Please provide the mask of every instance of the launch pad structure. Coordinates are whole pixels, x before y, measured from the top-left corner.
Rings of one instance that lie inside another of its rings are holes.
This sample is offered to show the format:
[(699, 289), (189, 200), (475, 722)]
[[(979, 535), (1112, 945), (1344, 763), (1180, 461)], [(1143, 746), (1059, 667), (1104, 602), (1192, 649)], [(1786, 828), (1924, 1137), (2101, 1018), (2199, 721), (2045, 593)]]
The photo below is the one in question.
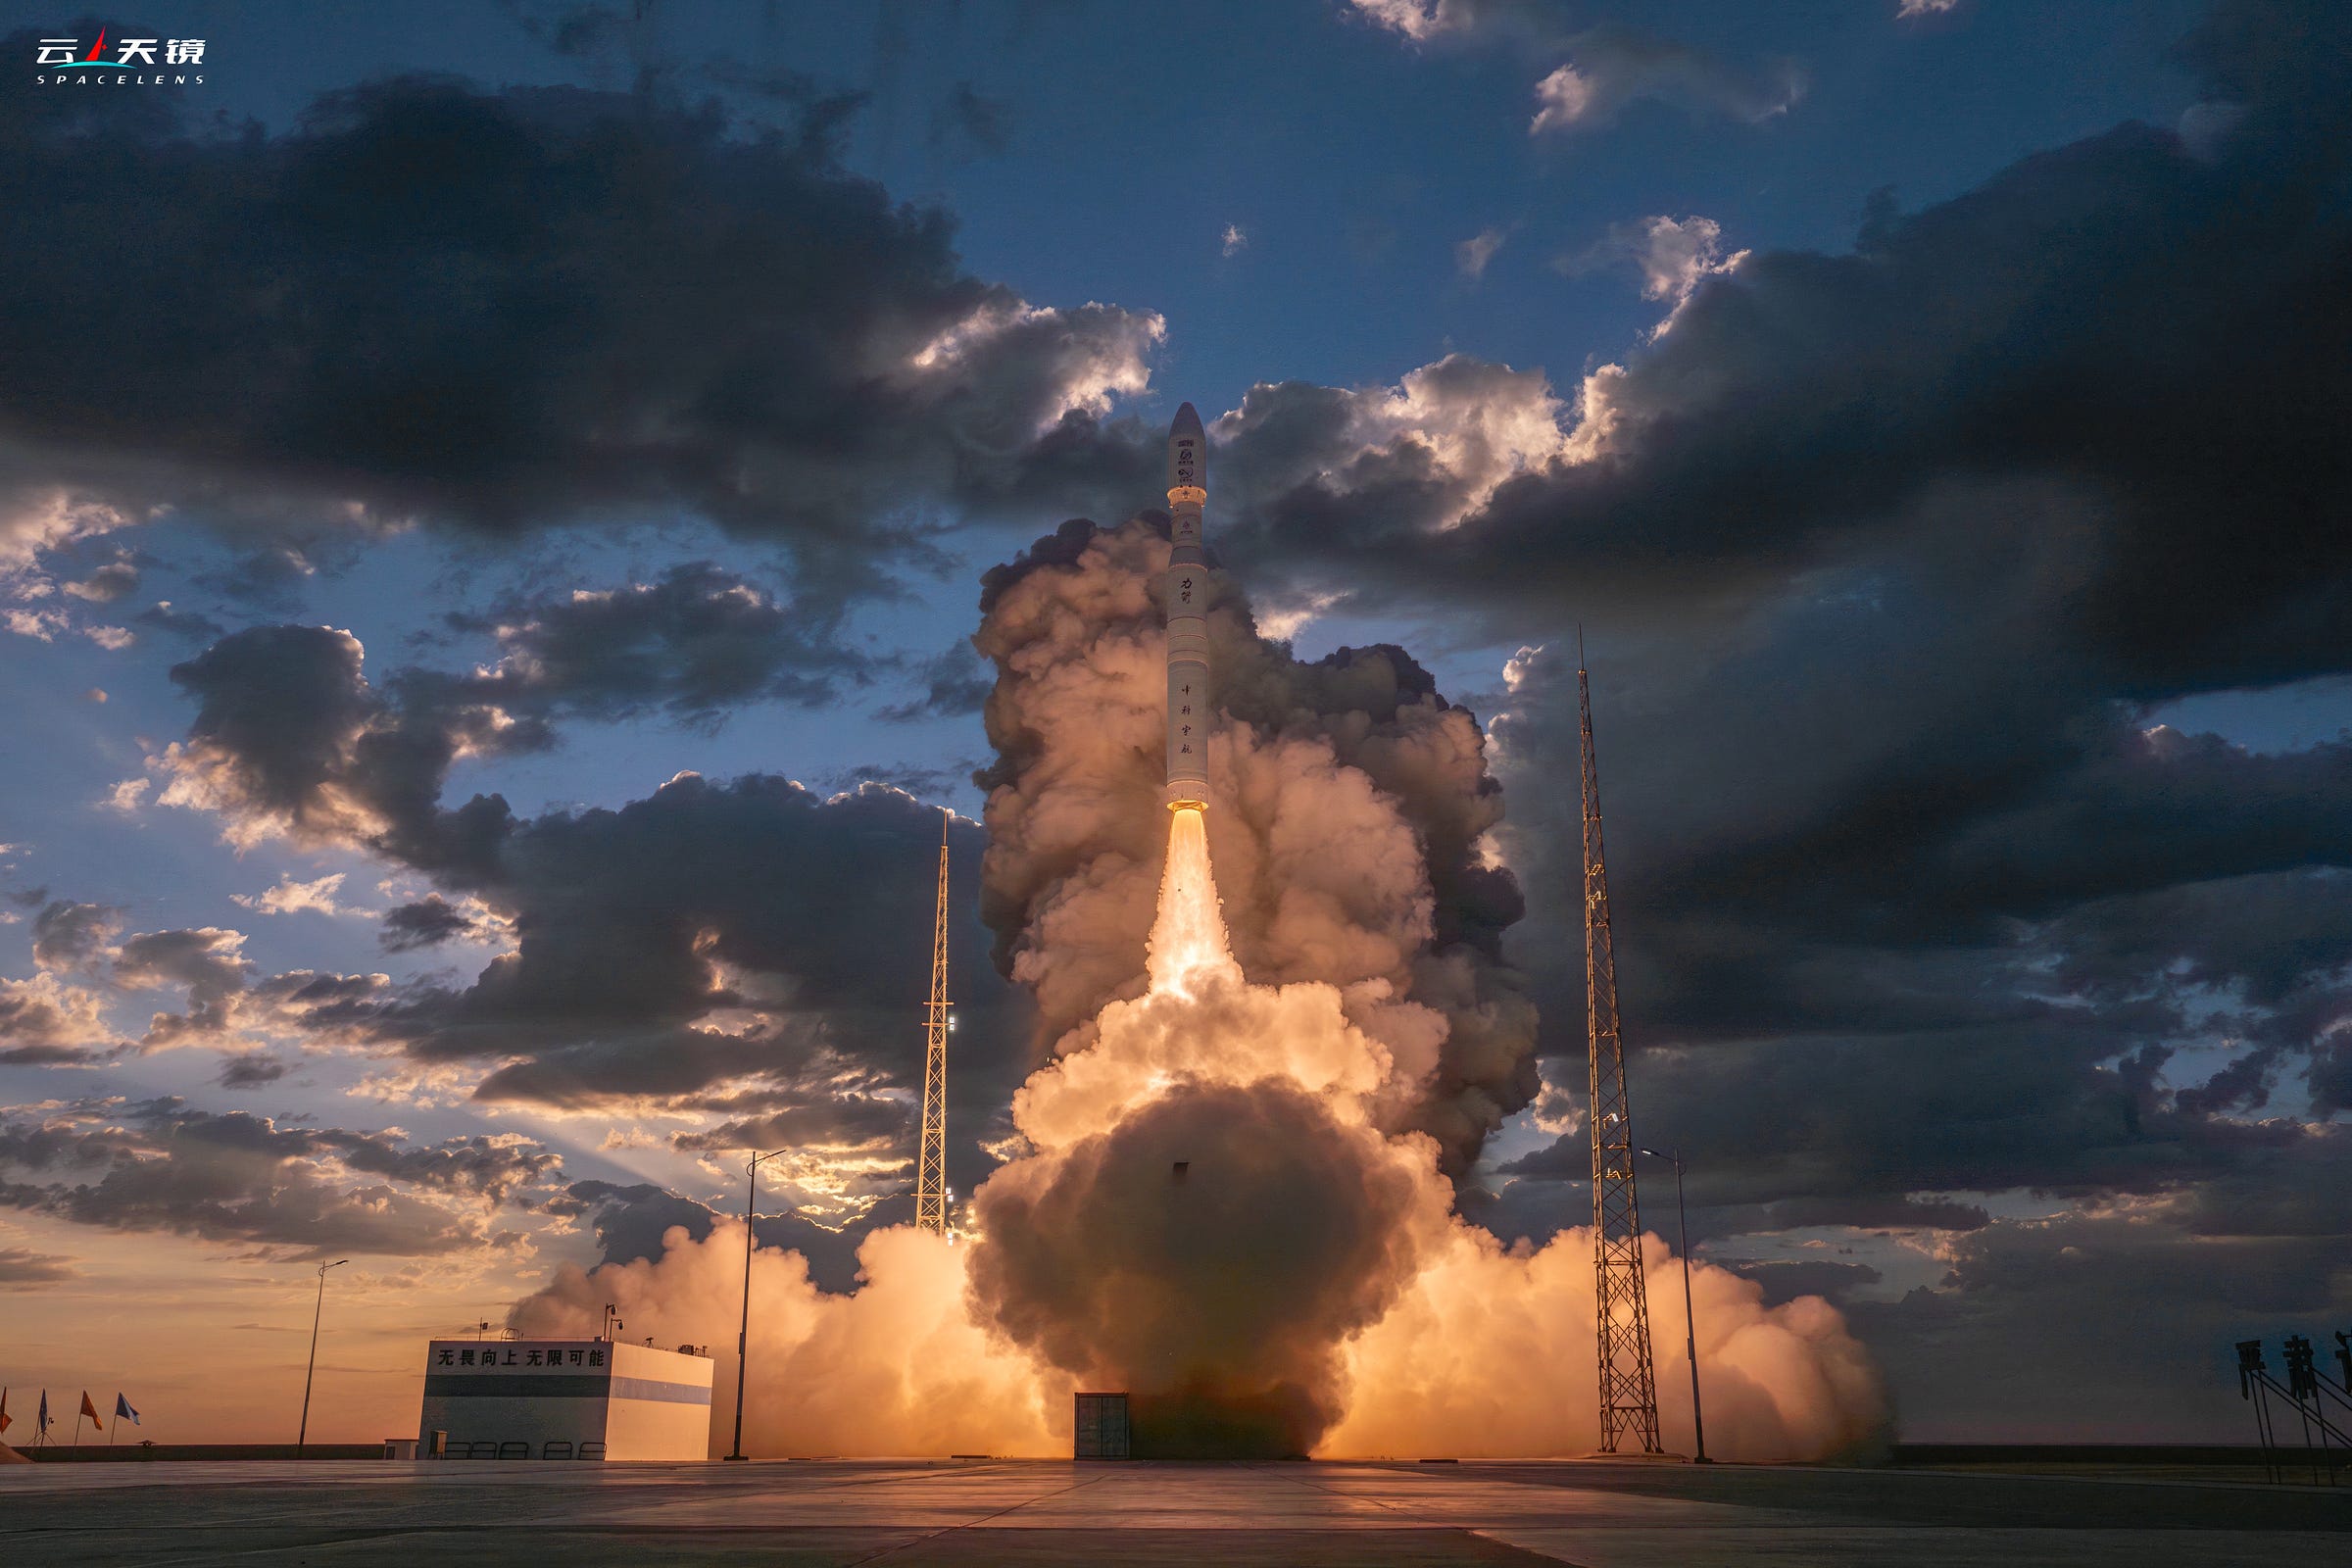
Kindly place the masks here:
[(1600, 1452), (1614, 1454), (1627, 1436), (1638, 1437), (1642, 1454), (1661, 1453), (1634, 1160), (1635, 1154), (1621, 1033), (1588, 676), (1580, 637), (1578, 679), (1582, 766), (1583, 857), (1587, 973), (1590, 1109)]
[(953, 1021), (947, 990), (948, 962), (948, 905), (950, 870), (949, 833), (953, 812), (943, 807), (929, 996), (925, 1010), (926, 1060), (918, 1160), (915, 1225), (943, 1237), (947, 1234), (949, 1198), (944, 1167), (947, 1044)]

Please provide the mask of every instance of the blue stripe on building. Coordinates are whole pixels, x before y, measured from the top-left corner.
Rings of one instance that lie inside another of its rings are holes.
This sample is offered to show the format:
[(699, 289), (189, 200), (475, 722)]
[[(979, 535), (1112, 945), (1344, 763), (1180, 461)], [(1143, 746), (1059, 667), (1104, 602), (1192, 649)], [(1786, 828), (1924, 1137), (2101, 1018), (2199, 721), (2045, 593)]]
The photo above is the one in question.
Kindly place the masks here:
[(612, 1381), (612, 1396), (617, 1398), (708, 1405), (712, 1401), (710, 1388), (645, 1379), (615, 1376)]
[(423, 1391), (426, 1397), (534, 1397), (547, 1398), (601, 1397), (708, 1405), (712, 1401), (710, 1388), (647, 1379), (591, 1374), (546, 1373), (499, 1374), (428, 1374)]

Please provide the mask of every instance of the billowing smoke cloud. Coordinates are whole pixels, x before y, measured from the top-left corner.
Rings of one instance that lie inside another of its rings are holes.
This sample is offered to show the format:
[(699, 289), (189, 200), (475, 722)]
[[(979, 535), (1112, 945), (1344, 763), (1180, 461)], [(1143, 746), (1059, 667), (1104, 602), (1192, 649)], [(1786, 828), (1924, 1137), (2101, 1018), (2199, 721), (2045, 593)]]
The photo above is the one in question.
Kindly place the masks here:
[[(760, 1413), (751, 1425), (770, 1451), (1046, 1451), (1060, 1442), (1072, 1385), (1127, 1390), (1140, 1452), (1268, 1457), (1321, 1451), (1573, 1453), (1592, 1446), (1590, 1236), (1564, 1231), (1544, 1250), (1508, 1249), (1456, 1215), (1447, 1165), (1471, 1160), (1498, 1115), (1530, 1099), (1533, 1018), (1494, 940), (1518, 912), (1508, 875), (1482, 865), (1477, 843), (1501, 815), (1477, 726), (1396, 649), (1303, 664), (1257, 637), (1238, 593), (1212, 612), (1228, 713), (1209, 757), (1216, 809), (1167, 814), (1158, 804), (1160, 633), (1150, 588), (1168, 552), (1162, 530), (1141, 519), (1109, 532), (1075, 522), (989, 581), (980, 646), (998, 663), (987, 886), (1003, 962), (1038, 994), (1051, 1059), (1014, 1098), (1015, 1156), (975, 1194), (966, 1248), (897, 1230), (866, 1241), (864, 1289), (845, 1299), (815, 1292), (798, 1255), (758, 1254)], [(1884, 1418), (1878, 1378), (1833, 1307), (1811, 1296), (1767, 1310), (1760, 1286), (1712, 1268), (1700, 1272), (1720, 1452), (1751, 1459), (1822, 1455), (1868, 1438)], [(742, 1278), (716, 1226), (699, 1243), (684, 1225), (666, 1233), (663, 1255), (561, 1277), (512, 1317), (526, 1332), (587, 1328), (602, 1300), (652, 1315), (659, 1332), (722, 1345)]]
[[(750, 1368), (757, 1387), (746, 1406), (745, 1449), (766, 1455), (922, 1455), (979, 1451), (1005, 1456), (1043, 1456), (1068, 1452), (1068, 1380), (1040, 1376), (1027, 1357), (992, 1339), (963, 1308), (963, 1267), (970, 1250), (905, 1226), (869, 1236), (859, 1253), (867, 1284), (854, 1296), (819, 1291), (800, 1253), (763, 1248), (753, 1256)], [(567, 1265), (542, 1292), (516, 1304), (509, 1324), (525, 1335), (584, 1335), (600, 1331), (604, 1305), (615, 1305), (631, 1334), (651, 1334), (659, 1344), (709, 1345), (717, 1359), (712, 1429), (718, 1442), (732, 1437), (735, 1343), (746, 1262), (742, 1222), (728, 1219), (698, 1243), (680, 1226), (668, 1231), (662, 1258), (600, 1266), (591, 1274)]]
[(980, 1199), (989, 1240), (975, 1252), (975, 1292), (1000, 1327), (1086, 1384), (1131, 1390), (1139, 1441), (1153, 1457), (1280, 1456), (1304, 1452), (1341, 1414), (1344, 1394), (1337, 1346), (1384, 1313), (1413, 1253), (1407, 1223), (1423, 1188), (1404, 1156), (1367, 1127), (1342, 1127), (1316, 1099), (1277, 1079), (1243, 1087), (1189, 1083), (1161, 1094), (1114, 1125), (1054, 1157), (1017, 1161), (990, 1181)]
[[(1488, 1134), (1534, 1097), (1534, 1015), (1517, 974), (1499, 962), (1499, 938), (1524, 907), (1510, 873), (1492, 862), (1482, 839), (1502, 817), (1476, 717), (1446, 701), (1411, 656), (1394, 646), (1343, 651), (1309, 664), (1257, 634), (1249, 606), (1228, 582), (1207, 614), (1220, 703), (1232, 721), (1211, 742), (1209, 771), (1218, 804), (1207, 824), (1235, 954), (1249, 974), (1272, 982), (1311, 979), (1436, 1010), (1427, 1041), (1435, 1070), (1390, 1125), (1432, 1132), (1449, 1171), (1465, 1169)], [(1041, 1042), (1052, 1042), (1142, 984), (1144, 940), (1152, 920), (1166, 816), (1159, 805), (1163, 652), (1152, 576), (1167, 561), (1164, 525), (1139, 518), (1111, 531), (1075, 521), (986, 580), (978, 645), (1001, 671), (986, 718), (1001, 760), (980, 777), (991, 790), (983, 914), (999, 933), (999, 963), (1039, 998)]]
[[(1200, 815), (1182, 811), (1174, 818), (1144, 995), (1110, 1003), (1015, 1100), (1014, 1119), (1036, 1152), (997, 1173), (976, 1198), (984, 1238), (970, 1264), (974, 1303), (1015, 1340), (1081, 1380), (1130, 1391), (1139, 1451), (1170, 1456), (1331, 1452), (1565, 1453), (1592, 1445), (1590, 1234), (1567, 1231), (1541, 1252), (1511, 1251), (1458, 1217), (1430, 1134), (1383, 1131), (1392, 1107), (1433, 1071), (1444, 1016), (1370, 986), (1250, 983), (1228, 950)], [(1821, 1454), (1867, 1438), (1884, 1411), (1877, 1376), (1834, 1310), (1814, 1297), (1767, 1312), (1754, 1284), (1705, 1270), (1720, 1451), (1749, 1458)], [(1653, 1240), (1652, 1267), (1669, 1262)]]

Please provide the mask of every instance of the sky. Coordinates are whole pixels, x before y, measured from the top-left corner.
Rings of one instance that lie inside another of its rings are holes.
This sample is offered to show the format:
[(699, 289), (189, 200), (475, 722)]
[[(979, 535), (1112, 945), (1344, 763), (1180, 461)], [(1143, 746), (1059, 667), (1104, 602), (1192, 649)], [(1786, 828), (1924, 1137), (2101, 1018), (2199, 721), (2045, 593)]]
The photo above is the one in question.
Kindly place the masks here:
[[(1938, 0), (1609, 5), (1563, 0), (1262, 0), (1160, 10), (1116, 4), (174, 6), (90, 16), (0, 4), (0, 640), (7, 765), (0, 833), (0, 1255), (11, 1389), (126, 1391), (159, 1441), (290, 1438), (318, 1264), (330, 1262), (314, 1437), (361, 1442), (413, 1428), (424, 1339), (505, 1316), (563, 1267), (660, 1255), (663, 1229), (742, 1207), (742, 1149), (790, 1147), (763, 1174), (760, 1234), (847, 1292), (865, 1234), (908, 1218), (939, 810), (954, 812), (955, 1187), (968, 1195), (1008, 1151), (1012, 1092), (1081, 1018), (1051, 986), (1056, 900), (1115, 848), (1089, 839), (1048, 870), (1004, 830), (1039, 761), (1008, 593), (1159, 504), (1159, 437), (1183, 400), (1210, 424), (1209, 544), (1295, 710), (1252, 710), (1263, 734), (1437, 698), (1468, 713), (1479, 760), (1415, 806), (1443, 955), (1476, 949), (1514, 1022), (1430, 1095), (1464, 1213), (1509, 1244), (1586, 1219), (1575, 647), (1591, 664), (1634, 1101), (1644, 1142), (1684, 1151), (1697, 1254), (1838, 1308), (1884, 1369), (1907, 1439), (2236, 1441), (2232, 1341), (2352, 1328), (2352, 551), (2343, 420), (2352, 372), (2351, 47), (2334, 8), (2268, 0), (2117, 6)], [(59, 80), (41, 43), (202, 38), (201, 83)]]

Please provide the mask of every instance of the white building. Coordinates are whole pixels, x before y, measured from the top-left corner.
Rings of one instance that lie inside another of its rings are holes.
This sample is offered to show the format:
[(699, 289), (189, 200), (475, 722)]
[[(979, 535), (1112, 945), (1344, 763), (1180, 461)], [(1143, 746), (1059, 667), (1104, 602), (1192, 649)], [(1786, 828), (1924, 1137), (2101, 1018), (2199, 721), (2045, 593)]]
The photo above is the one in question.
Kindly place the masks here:
[(700, 1460), (709, 1457), (713, 1364), (707, 1355), (595, 1339), (583, 1340), (429, 1341), (419, 1432), (421, 1453), (435, 1456), (435, 1433), (444, 1434), (441, 1457), (494, 1459)]

